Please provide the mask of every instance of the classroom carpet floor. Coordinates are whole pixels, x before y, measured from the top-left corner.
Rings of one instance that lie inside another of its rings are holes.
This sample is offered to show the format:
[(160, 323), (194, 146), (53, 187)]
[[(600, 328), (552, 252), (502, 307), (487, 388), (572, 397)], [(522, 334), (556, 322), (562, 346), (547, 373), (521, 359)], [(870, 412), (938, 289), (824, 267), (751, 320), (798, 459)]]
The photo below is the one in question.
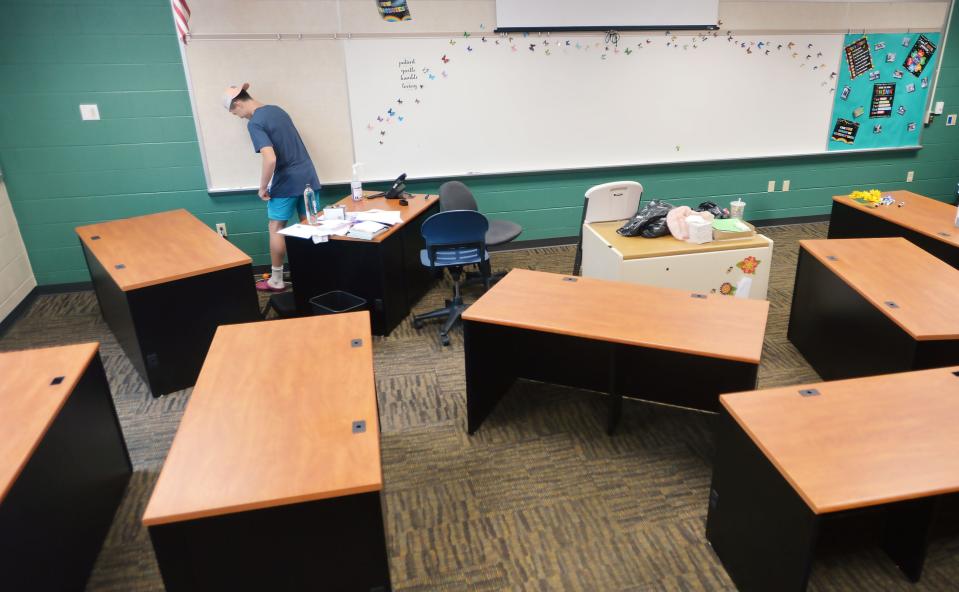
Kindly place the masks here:
[[(518, 382), (473, 437), (465, 434), (465, 388), (462, 333), (455, 331), (450, 348), (441, 346), (435, 324), (417, 332), (407, 320), (388, 337), (375, 339), (374, 357), (382, 426), (382, 450), (389, 557), (395, 591), (585, 590), (590, 591), (691, 590), (735, 590), (704, 536), (713, 446), (711, 415), (635, 401), (625, 402), (622, 422), (612, 438), (604, 433), (605, 405), (601, 394), (539, 383)], [(146, 530), (139, 521), (190, 394), (189, 389), (154, 400), (103, 321), (92, 291), (39, 296), (0, 341), (0, 351), (98, 340), (135, 470), (86, 590), (93, 592), (163, 591), (163, 587)], [(874, 542), (873, 521), (823, 534), (808, 590), (932, 591), (955, 590), (959, 579), (959, 531), (948, 520), (932, 540), (921, 584), (910, 585)], [(819, 380), (786, 337), (799, 238), (825, 238), (827, 223), (767, 227), (761, 231), (775, 241), (769, 296), (771, 307), (759, 377), (761, 388)], [(568, 274), (575, 250), (566, 246), (493, 253), (494, 268), (521, 267)], [(441, 306), (451, 285), (439, 282), (415, 309), (419, 313)], [(478, 290), (467, 290), (468, 302), (478, 296)], [(674, 377), (680, 389), (683, 376)]]

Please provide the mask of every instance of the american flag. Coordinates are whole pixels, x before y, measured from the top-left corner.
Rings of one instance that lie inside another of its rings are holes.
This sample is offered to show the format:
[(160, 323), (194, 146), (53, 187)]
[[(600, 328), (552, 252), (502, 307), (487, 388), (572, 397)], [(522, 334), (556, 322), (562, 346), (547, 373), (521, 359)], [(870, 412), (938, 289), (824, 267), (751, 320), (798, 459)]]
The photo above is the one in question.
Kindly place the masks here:
[(189, 33), (189, 20), (191, 12), (187, 4), (186, 0), (171, 0), (171, 4), (173, 12), (174, 19), (178, 33), (178, 35), (183, 43), (187, 44), (187, 36)]

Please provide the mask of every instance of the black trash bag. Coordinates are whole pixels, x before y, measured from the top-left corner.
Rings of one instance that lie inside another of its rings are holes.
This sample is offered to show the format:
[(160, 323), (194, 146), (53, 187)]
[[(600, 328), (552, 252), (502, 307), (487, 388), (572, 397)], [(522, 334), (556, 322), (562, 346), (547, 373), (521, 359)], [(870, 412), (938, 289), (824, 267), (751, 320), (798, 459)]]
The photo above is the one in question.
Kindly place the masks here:
[(620, 228), (616, 232), (624, 236), (641, 236), (647, 238), (655, 238), (663, 236), (669, 233), (666, 220), (666, 216), (673, 206), (661, 200), (651, 200)]
[(717, 219), (725, 219), (729, 218), (729, 214), (728, 210), (722, 208), (714, 202), (710, 201), (704, 201), (696, 209), (696, 211), (703, 212), (709, 212)]

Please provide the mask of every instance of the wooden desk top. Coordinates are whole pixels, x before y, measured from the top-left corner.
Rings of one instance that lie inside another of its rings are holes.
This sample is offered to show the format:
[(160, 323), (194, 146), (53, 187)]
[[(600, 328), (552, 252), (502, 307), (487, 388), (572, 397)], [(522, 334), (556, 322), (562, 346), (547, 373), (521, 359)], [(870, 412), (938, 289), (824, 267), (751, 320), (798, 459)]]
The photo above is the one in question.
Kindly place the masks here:
[[(87, 343), (66, 346), (4, 353), (0, 354), (0, 432), (0, 504), (5, 497), (98, 351), (99, 343)], [(63, 377), (62, 382), (55, 385), (50, 384), (56, 377)]]
[(623, 237), (615, 231), (622, 226), (625, 221), (614, 221), (612, 222), (596, 222), (587, 224), (596, 234), (620, 253), (624, 260), (628, 260), (697, 253), (753, 248), (763, 248), (773, 244), (771, 240), (762, 235), (758, 234), (748, 238), (717, 241), (701, 244), (696, 244), (678, 240), (670, 235), (653, 239), (638, 237)]
[(695, 299), (689, 291), (578, 277), (575, 282), (566, 280), (569, 276), (518, 269), (514, 269), (466, 310), (462, 319), (552, 333), (757, 364), (760, 360), (769, 305), (768, 301), (741, 299), (711, 294)]
[[(858, 293), (916, 340), (932, 340), (959, 339), (959, 309), (956, 305), (956, 296), (959, 292), (959, 271), (905, 239), (896, 237), (892, 238), (801, 240), (800, 245)], [(893, 309), (885, 303), (893, 301), (898, 307)]]
[[(895, 205), (870, 208), (851, 199), (848, 195), (834, 196), (834, 201), (860, 210), (885, 220), (948, 244), (959, 247), (959, 228), (955, 227), (956, 206), (907, 191), (889, 191), (881, 194), (890, 195), (897, 201), (906, 203), (902, 208)], [(944, 236), (938, 233), (945, 233), (949, 236)]]
[[(142, 520), (148, 526), (380, 490), (382, 486), (378, 422), (372, 360), (372, 344), (368, 311), (223, 326), (219, 327)], [(366, 420), (365, 432), (353, 434), (352, 421)], [(351, 347), (351, 339), (362, 339), (362, 346)]]
[[(402, 222), (389, 228), (368, 241), (367, 240), (336, 236), (330, 237), (335, 240), (345, 240), (365, 242), (381, 242), (400, 229), (403, 225), (419, 216), (429, 208), (438, 202), (438, 196), (427, 194), (414, 194), (406, 199), (409, 205), (401, 206), (398, 199), (374, 198), (366, 198), (360, 201), (353, 201), (351, 196), (344, 197), (334, 205), (344, 205), (347, 212), (360, 212), (375, 209), (387, 211), (401, 211)], [(372, 195), (378, 192), (370, 191), (365, 191), (363, 195)]]
[(251, 258), (184, 209), (77, 227), (76, 232), (85, 246), (106, 270), (123, 292), (251, 263)]
[[(959, 491), (959, 377), (953, 374), (959, 367), (952, 367), (723, 395), (719, 398), (725, 408), (817, 514)], [(816, 388), (820, 396), (803, 397), (798, 390)]]

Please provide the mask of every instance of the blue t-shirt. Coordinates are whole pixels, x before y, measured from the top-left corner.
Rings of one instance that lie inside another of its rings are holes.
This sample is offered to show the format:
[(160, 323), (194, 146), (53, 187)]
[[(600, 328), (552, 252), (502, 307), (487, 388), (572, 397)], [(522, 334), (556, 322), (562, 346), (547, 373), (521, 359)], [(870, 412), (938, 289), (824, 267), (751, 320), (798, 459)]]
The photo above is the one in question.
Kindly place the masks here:
[(312, 161), (289, 115), (282, 109), (274, 105), (265, 105), (256, 109), (248, 123), (248, 130), (255, 150), (258, 154), (263, 147), (273, 147), (277, 160), (274, 174), (270, 187), (270, 195), (274, 197), (294, 197), (302, 195), (307, 183), (311, 184), (314, 190), (320, 189), (320, 183)]

